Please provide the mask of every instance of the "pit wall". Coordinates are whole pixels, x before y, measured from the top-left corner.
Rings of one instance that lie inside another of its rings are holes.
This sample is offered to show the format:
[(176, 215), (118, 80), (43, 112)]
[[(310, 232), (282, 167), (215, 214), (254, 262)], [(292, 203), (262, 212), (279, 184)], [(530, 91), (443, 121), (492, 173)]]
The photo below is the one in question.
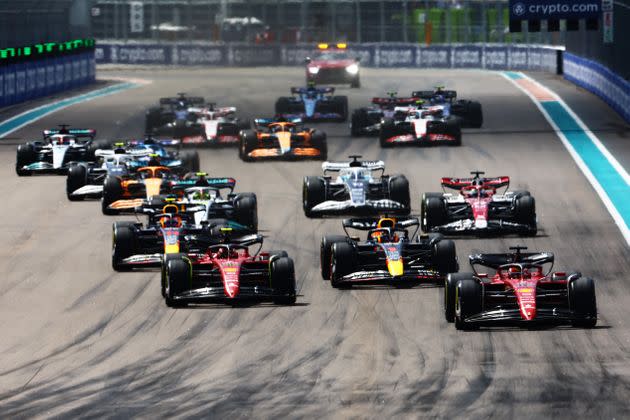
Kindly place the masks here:
[(7, 64), (0, 66), (0, 107), (4, 107), (86, 85), (95, 81), (95, 65), (94, 50), (58, 57), (48, 57), (20, 63)]
[[(353, 55), (361, 59), (361, 64), (366, 67), (391, 68), (395, 67), (418, 68), (462, 68), (500, 70), (524, 70), (558, 72), (560, 49), (546, 46), (499, 44), (457, 44), (426, 46), (415, 44), (356, 44), (347, 48)], [(97, 64), (203, 65), (208, 66), (302, 66), (306, 57), (313, 53), (313, 45), (264, 45), (258, 46), (235, 44), (216, 45), (199, 43), (178, 43), (166, 44), (144, 43), (122, 43), (99, 41), (95, 50)]]

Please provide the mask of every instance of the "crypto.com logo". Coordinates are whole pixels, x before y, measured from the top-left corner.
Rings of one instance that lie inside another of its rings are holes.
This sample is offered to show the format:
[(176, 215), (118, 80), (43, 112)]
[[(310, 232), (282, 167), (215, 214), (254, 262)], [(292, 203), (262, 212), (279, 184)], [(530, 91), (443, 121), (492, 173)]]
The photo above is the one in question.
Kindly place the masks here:
[(526, 12), (526, 7), (524, 3), (519, 2), (519, 3), (514, 4), (513, 9), (513, 14), (516, 16), (523, 16)]

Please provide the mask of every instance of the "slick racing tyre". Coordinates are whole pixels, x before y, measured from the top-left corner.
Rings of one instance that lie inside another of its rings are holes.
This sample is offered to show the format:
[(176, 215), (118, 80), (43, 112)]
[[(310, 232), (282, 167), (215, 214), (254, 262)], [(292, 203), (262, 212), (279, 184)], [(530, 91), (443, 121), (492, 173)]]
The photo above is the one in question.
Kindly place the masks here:
[(186, 254), (180, 253), (174, 253), (170, 254), (164, 254), (161, 269), (161, 294), (163, 298), (166, 298), (167, 281), (166, 270), (167, 265), (170, 260), (181, 259), (186, 256)]
[(234, 201), (235, 219), (236, 222), (251, 229), (257, 233), (258, 229), (257, 200), (255, 193), (239, 193)]
[(351, 136), (356, 137), (360, 136), (364, 134), (364, 129), (370, 125), (366, 108), (362, 108), (354, 111), (351, 117)]
[(435, 227), (443, 225), (447, 222), (447, 211), (445, 202), (442, 193), (424, 193), (421, 204), (421, 224), (422, 230), (426, 233), (430, 232)]
[(459, 281), (456, 288), (455, 311), (455, 325), (458, 330), (469, 330), (478, 329), (478, 325), (470, 322), (466, 322), (467, 319), (472, 316), (478, 314), (482, 311), (483, 290), (481, 285), (473, 279), (464, 279)]
[(244, 130), (240, 132), (239, 141), (239, 154), (240, 158), (244, 161), (249, 162), (255, 160), (249, 154), (258, 147), (258, 138), (256, 132), (252, 130)]
[(184, 151), (180, 153), (180, 158), (182, 167), (191, 172), (198, 172), (200, 167), (200, 161), (199, 156), (197, 151)]
[(135, 238), (133, 232), (133, 228), (134, 222), (129, 222), (123, 221), (121, 222), (114, 222), (113, 227), (112, 254), (112, 268), (116, 271), (128, 271), (130, 268), (122, 263), (124, 259), (133, 255), (135, 248)]
[(192, 287), (191, 281), (192, 283), (191, 274), (192, 268), (188, 260), (181, 258), (172, 258), (165, 263), (166, 267), (165, 268), (165, 302), (168, 307), (174, 308), (187, 306), (187, 303), (176, 299), (178, 295)]
[(522, 224), (527, 225), (529, 228), (525, 235), (530, 236), (535, 236), (537, 232), (537, 223), (535, 205), (535, 199), (529, 195), (523, 195), (515, 199), (514, 204), (514, 209), (516, 222)]
[(323, 178), (316, 176), (308, 176), (304, 178), (303, 185), (303, 209), (306, 217), (312, 218), (318, 216), (312, 212), (312, 208), (326, 200), (326, 183)]
[(348, 238), (342, 235), (326, 235), (322, 237), (320, 248), (320, 264), (322, 279), (325, 280), (330, 280), (331, 268), (332, 248), (335, 243), (343, 242), (347, 242)]
[(146, 113), (145, 120), (145, 133), (149, 134), (153, 133), (155, 129), (160, 127), (162, 124), (162, 109), (158, 107), (154, 107), (149, 109)]
[(445, 279), (444, 290), (444, 310), (445, 320), (450, 323), (453, 323), (455, 319), (455, 310), (456, 288), (459, 281), (463, 280), (465, 281), (473, 279), (473, 273), (461, 272), (463, 273), (456, 273), (448, 274)]
[(332, 96), (332, 105), (334, 108), (334, 112), (338, 113), (340, 116), (336, 121), (342, 122), (346, 121), (348, 116), (348, 96)]
[(315, 130), (311, 136), (311, 142), (312, 146), (320, 151), (319, 159), (326, 161), (328, 156), (327, 145), (327, 140), (326, 135), (323, 131)]
[(569, 282), (568, 286), (569, 290), (569, 302), (570, 308), (575, 318), (572, 322), (573, 327), (586, 328), (592, 328), (596, 326), (597, 320), (597, 307), (595, 289), (595, 285), (593, 279), (585, 277), (580, 277)]
[(443, 239), (434, 243), (434, 253), (435, 263), (439, 272), (444, 274), (457, 272), (459, 267), (458, 266), (455, 244), (452, 240), (447, 239)]
[(410, 202), (410, 198), (409, 183), (407, 179), (404, 175), (398, 175), (389, 177), (389, 183), (388, 187), (389, 193), (389, 199), (396, 202), (400, 203), (404, 206), (403, 211), (400, 211), (399, 214), (409, 214), (411, 209)]
[(102, 213), (106, 215), (113, 215), (118, 214), (118, 210), (110, 209), (109, 207), (111, 204), (122, 198), (123, 194), (123, 189), (120, 181), (118, 178), (111, 176), (107, 176), (104, 182), (103, 190), (103, 194), (101, 202), (102, 208)]
[(72, 193), (87, 184), (87, 172), (88, 170), (86, 166), (81, 164), (77, 164), (70, 167), (68, 171), (66, 182), (66, 186), (67, 198), (71, 201), (80, 201), (84, 199), (84, 196), (82, 195), (73, 196)]
[(286, 256), (282, 256), (271, 260), (270, 267), (270, 281), (273, 292), (273, 303), (280, 305), (294, 305), (296, 301), (296, 286), (294, 264), (292, 259)]
[(291, 113), (291, 105), (290, 98), (286, 97), (281, 97), (277, 99), (275, 106), (275, 113), (278, 114), (287, 114)]
[(97, 158), (95, 154), (97, 150), (104, 150), (111, 149), (112, 146), (111, 143), (106, 140), (99, 140), (97, 141), (93, 141), (88, 145), (85, 158), (85, 161), (92, 162), (96, 162)]
[(28, 176), (32, 175), (31, 171), (22, 169), (25, 166), (35, 162), (37, 159), (37, 154), (32, 144), (28, 143), (26, 144), (18, 145), (16, 156), (16, 174), (19, 176)]
[(481, 128), (483, 124), (483, 115), (481, 103), (475, 101), (459, 100), (454, 103), (451, 108), (451, 114), (456, 116), (462, 119), (463, 125), (464, 127), (475, 128)]
[(334, 244), (332, 248), (331, 271), (330, 275), (331, 285), (334, 288), (347, 288), (351, 287), (351, 283), (343, 283), (341, 279), (345, 276), (354, 272), (356, 268), (357, 260), (356, 250), (349, 242), (339, 242)]
[(350, 87), (353, 88), (360, 88), (361, 86), (360, 77), (357, 75), (353, 80), (351, 83)]
[(383, 148), (391, 147), (394, 145), (388, 142), (387, 140), (397, 135), (397, 132), (394, 120), (391, 118), (382, 118), (381, 125), (379, 135), (380, 146)]

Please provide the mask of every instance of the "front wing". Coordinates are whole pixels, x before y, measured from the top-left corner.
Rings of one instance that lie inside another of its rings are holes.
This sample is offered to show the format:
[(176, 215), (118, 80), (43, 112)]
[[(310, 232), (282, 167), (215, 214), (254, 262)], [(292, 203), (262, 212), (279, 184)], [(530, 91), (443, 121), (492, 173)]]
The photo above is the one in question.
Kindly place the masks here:
[(409, 283), (434, 283), (441, 284), (444, 279), (444, 275), (434, 270), (407, 269), (401, 276), (393, 276), (386, 270), (359, 271), (346, 275), (335, 282), (342, 284), (388, 284)]
[(535, 318), (531, 320), (526, 320), (522, 318), (519, 309), (495, 309), (482, 312), (464, 319), (464, 323), (473, 324), (482, 324), (490, 326), (492, 325), (511, 324), (521, 325), (526, 324), (551, 324), (555, 323), (562, 324), (578, 320), (583, 320), (586, 318), (576, 316), (573, 311), (567, 308), (537, 308)]
[(280, 148), (257, 148), (248, 153), (249, 158), (257, 160), (289, 160), (312, 159), (325, 159), (326, 157), (320, 149), (310, 146), (306, 147), (295, 147), (283, 153)]
[(428, 145), (449, 144), (453, 144), (457, 142), (457, 138), (449, 134), (430, 133), (422, 136), (417, 136), (413, 134), (401, 134), (390, 137), (384, 140), (386, 143), (394, 145)]
[(481, 235), (485, 234), (489, 235), (508, 234), (527, 234), (532, 233), (532, 227), (528, 225), (509, 221), (499, 220), (488, 220), (484, 227), (471, 219), (465, 219), (452, 222), (440, 226), (432, 227), (431, 232), (454, 235), (461, 234), (466, 234)]
[(406, 214), (408, 214), (410, 209), (402, 204), (398, 202), (388, 199), (381, 199), (377, 200), (367, 200), (362, 204), (358, 204), (354, 203), (350, 200), (341, 201), (329, 200), (321, 203), (315, 206), (310, 210), (312, 214), (327, 215), (362, 214), (370, 214), (388, 212)]

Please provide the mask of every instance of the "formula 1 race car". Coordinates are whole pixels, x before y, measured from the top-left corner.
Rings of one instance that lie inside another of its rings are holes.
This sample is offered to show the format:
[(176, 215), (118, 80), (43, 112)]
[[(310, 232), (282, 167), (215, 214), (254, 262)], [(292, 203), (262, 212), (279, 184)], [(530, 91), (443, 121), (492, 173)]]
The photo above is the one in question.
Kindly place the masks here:
[[(538, 323), (569, 323), (575, 327), (594, 328), (597, 322), (597, 309), (594, 281), (578, 272), (553, 272), (554, 254), (547, 252), (525, 253), (526, 247), (509, 247), (512, 252), (501, 254), (482, 254), (470, 255), (469, 260), (473, 273), (450, 274), (445, 281), (444, 296), (444, 309), (445, 317), (448, 322), (455, 322), (456, 329), (463, 330), (477, 329), (482, 325), (512, 324), (526, 326)], [(479, 273), (476, 268), (477, 264), (497, 271), (491, 277), (486, 273)]]
[[(408, 179), (403, 175), (384, 175), (385, 165), (383, 161), (359, 161), (360, 155), (351, 155), (351, 162), (323, 162), (322, 167), (325, 176), (308, 176), (303, 179), (303, 209), (306, 217), (318, 217), (340, 215), (356, 215), (373, 213), (410, 214), (410, 196)], [(339, 172), (335, 180), (326, 174), (330, 172)], [(380, 171), (380, 176), (374, 176), (375, 171)]]
[[(507, 176), (490, 178), (482, 177), (485, 172), (473, 171), (471, 178), (442, 178), (441, 187), (459, 191), (456, 195), (444, 193), (425, 193), (422, 198), (421, 211), (422, 229), (426, 232), (439, 232), (445, 234), (504, 234), (515, 233), (520, 235), (535, 236), (537, 232), (537, 220), (535, 208), (535, 200), (528, 191), (508, 191), (510, 180)], [(502, 194), (497, 194), (498, 188), (505, 188)]]
[(325, 160), (327, 156), (327, 149), (326, 134), (319, 130), (302, 127), (301, 120), (283, 121), (283, 119), (254, 119), (256, 130), (245, 130), (240, 133), (240, 140), (239, 155), (242, 160), (249, 161), (264, 159), (286, 159), (290, 160), (301, 159), (318, 159)]
[(352, 136), (373, 135), (378, 135), (380, 131), (380, 124), (384, 118), (393, 118), (397, 107), (405, 107), (417, 105), (419, 99), (412, 97), (398, 97), (396, 92), (387, 92), (387, 97), (374, 97), (372, 100), (372, 106), (355, 109), (352, 114), (350, 127)]
[(236, 107), (218, 107), (214, 104), (207, 104), (203, 107), (192, 107), (187, 110), (198, 117), (194, 123), (199, 126), (199, 134), (188, 136), (182, 136), (182, 145), (195, 145), (199, 146), (204, 145), (212, 146), (229, 145), (237, 145), (239, 141), (239, 131), (252, 128), (248, 120), (241, 120), (236, 117)]
[(480, 128), (483, 124), (483, 117), (482, 106), (478, 101), (462, 100), (457, 100), (457, 92), (452, 90), (446, 90), (441, 85), (432, 90), (425, 91), (421, 90), (412, 92), (412, 97), (426, 101), (431, 106), (438, 106), (442, 108), (444, 116), (454, 116), (460, 118), (460, 125), (465, 128)]
[(150, 108), (146, 113), (145, 122), (145, 133), (157, 136), (165, 136), (175, 138), (180, 138), (188, 136), (204, 135), (201, 125), (196, 124), (197, 117), (195, 113), (190, 112), (189, 108), (202, 106), (205, 102), (203, 97), (189, 97), (184, 93), (178, 93), (176, 97), (172, 97), (160, 98), (159, 106)]
[[(396, 285), (430, 283), (441, 283), (447, 274), (459, 271), (454, 242), (436, 234), (418, 236), (419, 222), (416, 218), (395, 219), (386, 217), (378, 219), (347, 219), (342, 222), (346, 236), (328, 235), (322, 238), (320, 253), (321, 274), (323, 279), (330, 279), (332, 288), (350, 287), (354, 284), (391, 284)], [(362, 242), (350, 236), (348, 228), (367, 231), (367, 239)], [(414, 232), (410, 235), (408, 230), (415, 227)]]
[(305, 121), (346, 121), (348, 113), (348, 96), (333, 96), (336, 88), (330, 87), (316, 88), (313, 83), (304, 88), (300, 87), (291, 87), (292, 97), (279, 97), (275, 106), (275, 112), (279, 116), (289, 120), (299, 118)]
[(317, 50), (312, 57), (306, 57), (306, 80), (307, 84), (311, 82), (318, 84), (345, 84), (349, 83), (352, 88), (360, 88), (360, 73), (359, 58), (350, 56), (345, 43), (339, 43), (335, 45), (331, 45), (324, 43), (320, 43)]
[(146, 224), (138, 222), (118, 221), (113, 224), (112, 264), (115, 271), (122, 271), (134, 268), (143, 268), (160, 267), (165, 255), (183, 252), (190, 252), (195, 253), (204, 252), (208, 245), (220, 243), (220, 229), (229, 228), (244, 234), (254, 234), (250, 228), (225, 219), (210, 219), (197, 224), (195, 220), (196, 213), (205, 211), (205, 204), (194, 205), (178, 202), (176, 198), (167, 198), (160, 203), (149, 202), (137, 211), (148, 216)]
[(199, 157), (197, 151), (169, 151), (163, 145), (172, 145), (173, 140), (159, 140), (147, 139), (143, 141), (132, 141), (125, 143), (116, 143), (114, 149), (99, 149), (94, 153), (100, 162), (83, 162), (69, 167), (66, 188), (68, 199), (72, 201), (88, 198), (98, 198), (102, 197), (105, 178), (109, 175), (120, 177), (129, 177), (138, 169), (149, 165), (158, 166), (164, 166), (181, 175), (199, 170)]
[(29, 142), (18, 146), (16, 160), (16, 172), (18, 176), (29, 176), (33, 174), (66, 174), (69, 167), (78, 162), (89, 162), (95, 160), (95, 151), (100, 148), (109, 146), (107, 141), (93, 141), (97, 131), (90, 129), (68, 129), (68, 125), (61, 125), (59, 129), (47, 130), (43, 131), (43, 141), (38, 140)]
[[(204, 253), (174, 254), (166, 256), (163, 264), (162, 289), (166, 304), (170, 307), (178, 307), (185, 306), (189, 303), (216, 302), (234, 303), (245, 300), (268, 301), (283, 305), (293, 305), (296, 300), (296, 286), (294, 264), (285, 251), (273, 251), (261, 252), (264, 238), (260, 235), (233, 237), (230, 228), (222, 230), (231, 236), (224, 238), (224, 243), (209, 246)], [(250, 252), (250, 248), (258, 246), (256, 252)]]
[(410, 106), (406, 107), (397, 107), (392, 118), (384, 117), (380, 125), (379, 139), (381, 147), (391, 147), (397, 145), (432, 145), (445, 144), (453, 146), (460, 146), (462, 138), (460, 120), (456, 117), (444, 115), (444, 110), (441, 106), (433, 107)]

